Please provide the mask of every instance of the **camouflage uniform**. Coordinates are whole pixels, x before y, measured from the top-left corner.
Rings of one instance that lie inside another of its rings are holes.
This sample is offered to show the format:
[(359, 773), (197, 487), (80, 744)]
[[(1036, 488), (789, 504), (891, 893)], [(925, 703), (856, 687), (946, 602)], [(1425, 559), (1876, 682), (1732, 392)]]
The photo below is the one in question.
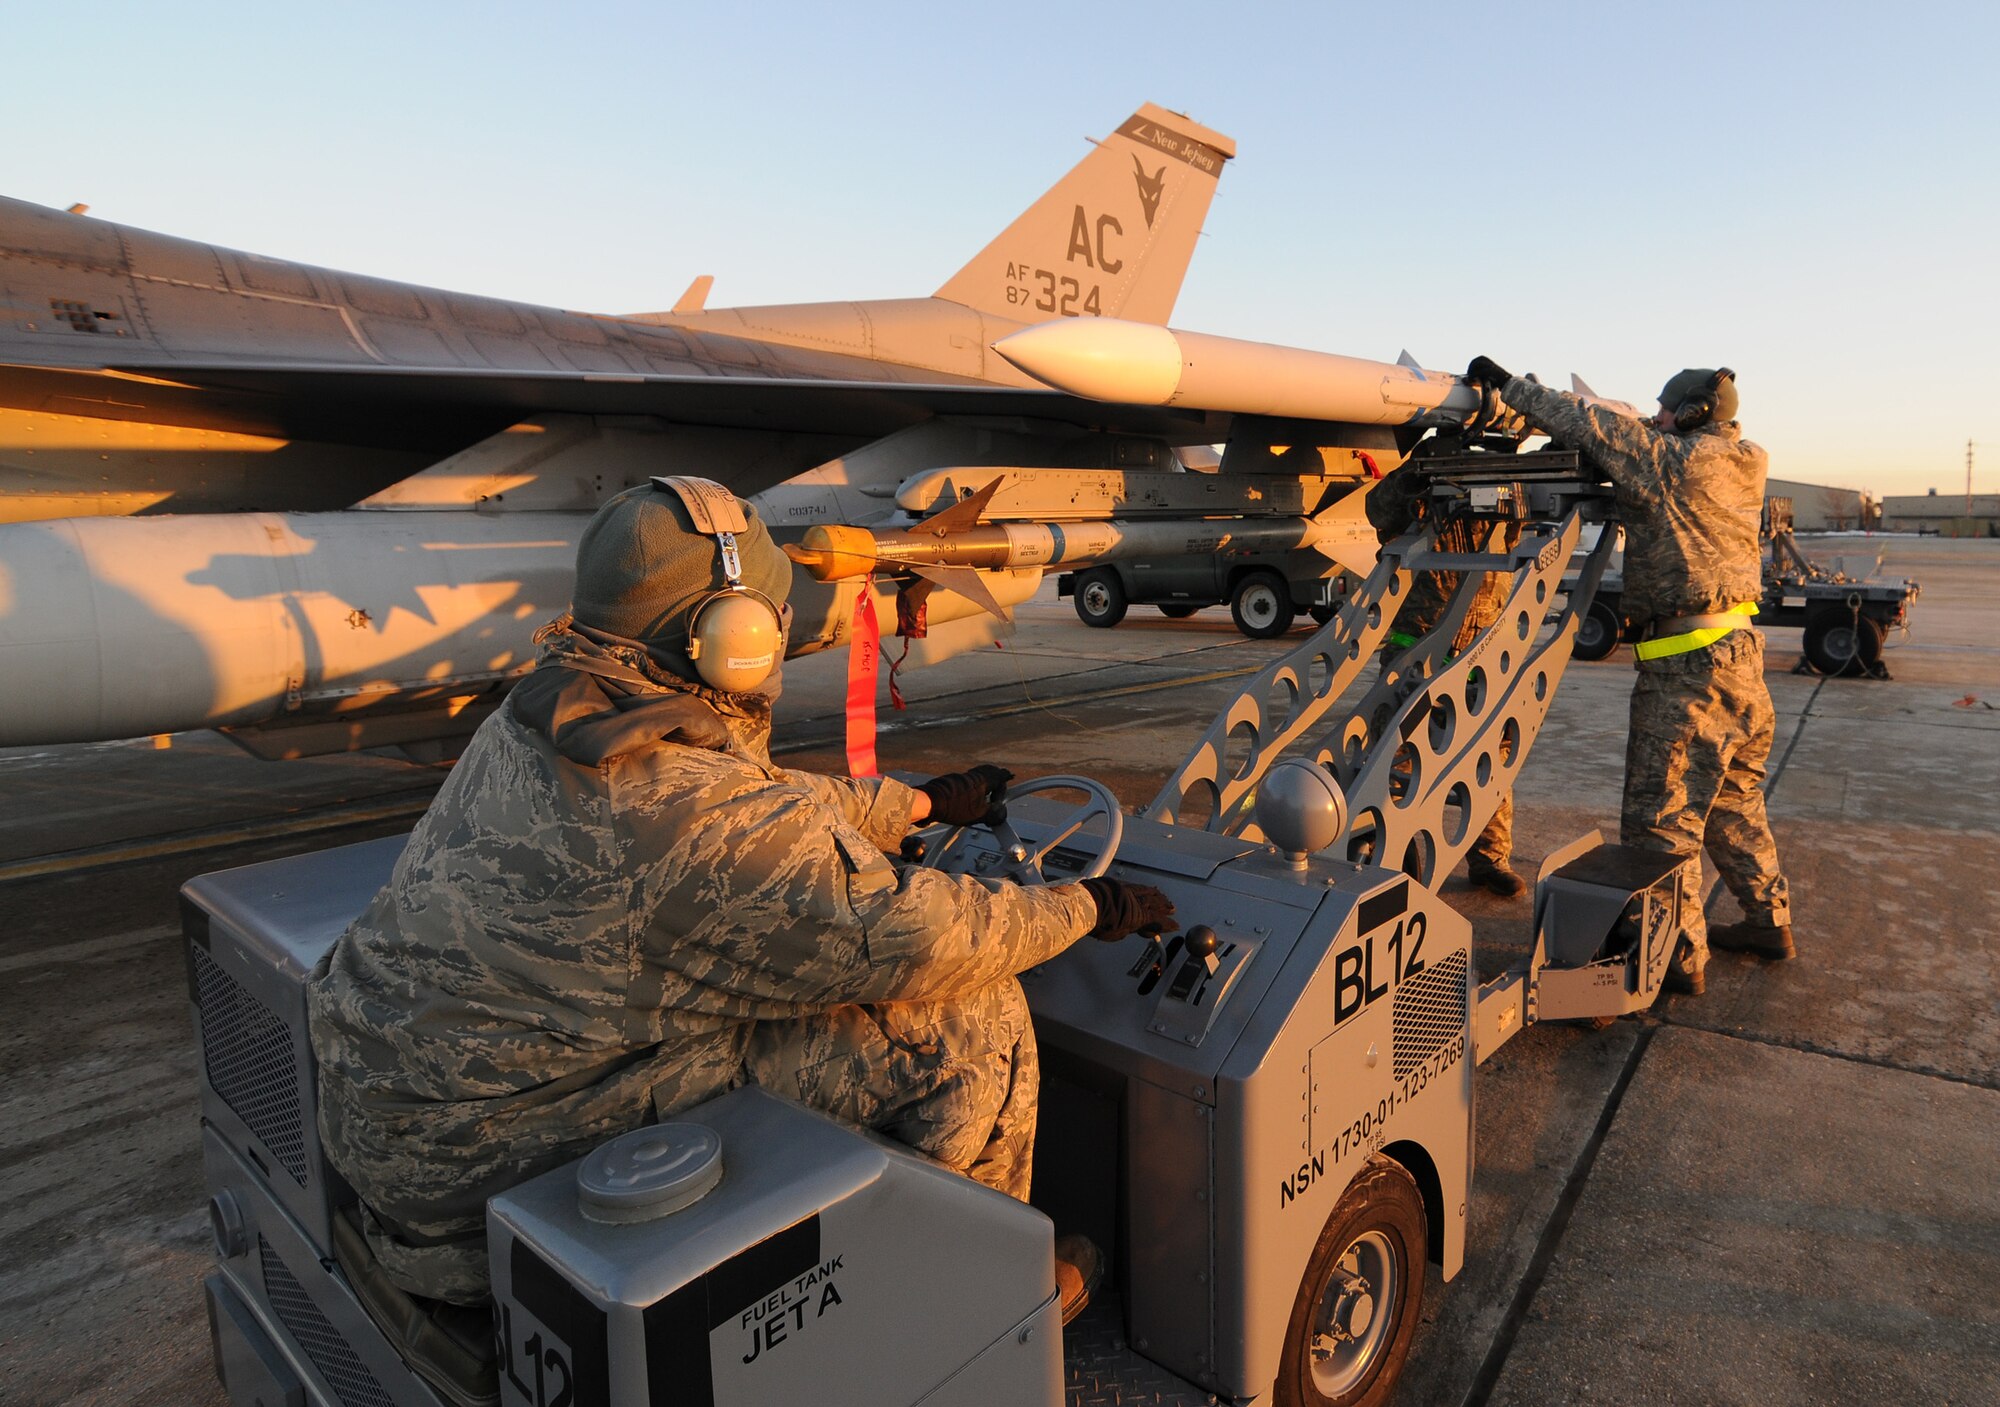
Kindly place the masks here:
[[(1446, 571), (1412, 571), (1409, 593), (1394, 620), (1395, 633), (1417, 641), (1428, 635), (1443, 618), (1460, 584), (1462, 573)], [(1414, 487), (1414, 476), (1391, 475), (1370, 494), (1366, 509), (1384, 544), (1408, 531), (1415, 518), (1409, 489)], [(1466, 649), (1481, 631), (1499, 620), (1511, 587), (1511, 577), (1501, 573), (1487, 573), (1472, 600), (1450, 651), (1454, 655)], [(1467, 858), (1470, 865), (1504, 868), (1510, 864), (1512, 849), (1513, 796), (1511, 788), (1502, 793), (1492, 816), (1468, 850)], [(1490, 551), (1500, 525), (1489, 524), (1480, 530), (1469, 550)], [(1391, 666), (1391, 657), (1385, 650), (1378, 666), (1385, 672)]]
[[(606, 648), (559, 631), (535, 674), (485, 723), (422, 820), (386, 887), (319, 965), (309, 994), (328, 1156), (364, 1199), (364, 1225), (390, 1276), (411, 1291), (471, 1304), (487, 1293), (482, 1210), (486, 1198), (608, 1139), (753, 1080), (887, 1133), (998, 1189), (1025, 1198), (1038, 1073), (1018, 972), (1053, 956), (1093, 926), (1093, 900), (1075, 885), (1032, 887), (892, 866), (883, 854), (908, 826), (914, 792), (892, 779), (842, 779), (786, 770), (768, 758), (769, 698), (723, 695), (649, 668), (641, 650)], [(635, 728), (652, 736), (591, 765), (583, 732)]]
[[(1690, 861), (1682, 875), (1683, 933), (1694, 949), (1691, 964), (1697, 971), (1706, 962), (1707, 930), (1701, 907), (1699, 858), (1704, 845), (1752, 923), (1789, 925), (1789, 897), (1761, 792), (1776, 721), (1763, 674), (1763, 637), (1746, 623), (1704, 648), (1637, 662), (1620, 829), (1622, 842), (1665, 851)], [(1613, 480), (1627, 533), (1621, 606), (1637, 623), (1724, 612), (1763, 594), (1758, 530), (1768, 459), (1763, 449), (1741, 438), (1735, 421), (1706, 425), (1682, 436), (1512, 376), (1500, 392), (1507, 404), (1560, 441), (1582, 452)]]

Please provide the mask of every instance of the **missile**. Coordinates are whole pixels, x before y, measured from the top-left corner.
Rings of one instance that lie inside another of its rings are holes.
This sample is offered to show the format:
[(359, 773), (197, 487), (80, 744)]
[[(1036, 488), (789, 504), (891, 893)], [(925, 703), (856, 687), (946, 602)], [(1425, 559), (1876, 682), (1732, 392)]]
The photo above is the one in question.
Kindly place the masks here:
[(1057, 319), (1023, 329), (993, 343), (995, 351), (1019, 369), (1058, 390), (1096, 400), (1278, 417), (1378, 425), (1463, 424), (1481, 409), (1481, 393), (1460, 377), (1415, 366), (1408, 358), (1391, 363), (1178, 330), (1117, 319), (1082, 317)]
[(1372, 570), (1378, 555), (1378, 536), (1364, 514), (1365, 488), (1351, 493), (1318, 514), (1220, 518), (1108, 519), (1080, 522), (1006, 522), (944, 521), (975, 503), (972, 499), (909, 529), (887, 529), (823, 524), (808, 529), (801, 543), (786, 549), (798, 565), (818, 581), (835, 581), (884, 572), (910, 572), (979, 599), (966, 578), (980, 571), (1071, 568), (1105, 561), (1166, 556), (1263, 553), (1296, 550), (1314, 550), (1340, 568), (1361, 576)]

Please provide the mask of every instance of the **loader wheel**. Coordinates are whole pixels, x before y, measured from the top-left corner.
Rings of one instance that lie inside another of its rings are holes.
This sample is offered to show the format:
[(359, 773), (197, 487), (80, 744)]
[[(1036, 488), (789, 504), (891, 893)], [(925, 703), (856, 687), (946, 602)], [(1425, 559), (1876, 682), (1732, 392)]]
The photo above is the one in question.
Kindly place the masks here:
[(1427, 1221), (1421, 1196), (1410, 1174), (1397, 1162), (1376, 1154), (1357, 1175), (1331, 1213), (1311, 1256), (1288, 1324), (1274, 1398), (1279, 1407), (1376, 1407), (1392, 1398), (1418, 1321), (1427, 1255)]
[(1805, 654), (1814, 668), (1826, 676), (1859, 675), (1869, 672), (1880, 662), (1885, 631), (1880, 623), (1845, 606), (1828, 605), (1815, 612), (1806, 624), (1803, 640)]
[(1276, 638), (1290, 629), (1296, 614), (1287, 583), (1277, 573), (1267, 570), (1248, 572), (1238, 583), (1231, 599), (1232, 618), (1240, 632), (1253, 639)]
[(1158, 608), (1163, 616), (1176, 620), (1191, 618), (1202, 608), (1193, 604), (1160, 604)]
[(1593, 599), (1589, 610), (1579, 622), (1572, 649), (1573, 658), (1585, 661), (1596, 661), (1604, 659), (1615, 653), (1620, 643), (1624, 627), (1618, 611), (1602, 599)]
[(1074, 604), (1077, 615), (1087, 625), (1099, 628), (1112, 628), (1122, 621), (1128, 610), (1128, 597), (1116, 572), (1105, 569), (1096, 569), (1080, 574), (1074, 586)]

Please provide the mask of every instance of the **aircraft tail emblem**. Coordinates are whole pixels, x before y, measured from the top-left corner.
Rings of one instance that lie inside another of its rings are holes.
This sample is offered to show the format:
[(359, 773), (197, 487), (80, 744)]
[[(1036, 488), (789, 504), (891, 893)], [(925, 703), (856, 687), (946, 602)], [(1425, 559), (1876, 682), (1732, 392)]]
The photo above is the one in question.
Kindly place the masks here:
[(1084, 158), (937, 292), (936, 296), (1013, 322), (1033, 324), (1064, 316), (1103, 316), (1164, 325), (1171, 314), (1224, 164), (1236, 154), (1234, 141), (1178, 115), (1147, 103)]
[(1158, 208), (1164, 189), (1166, 169), (1164, 165), (1149, 177), (1145, 172), (1139, 157), (1135, 154), (1133, 158), (1135, 181), (1148, 229), (1153, 226)]

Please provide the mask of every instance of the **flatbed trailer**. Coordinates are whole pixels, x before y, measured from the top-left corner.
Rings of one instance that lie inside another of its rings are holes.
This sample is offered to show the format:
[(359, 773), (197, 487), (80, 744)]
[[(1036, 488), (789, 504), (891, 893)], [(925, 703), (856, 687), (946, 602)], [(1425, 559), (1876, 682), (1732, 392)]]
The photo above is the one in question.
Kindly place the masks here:
[[(1658, 994), (1678, 927), (1676, 864), (1584, 837), (1541, 866), (1529, 960), (1482, 984), (1467, 923), (1436, 891), (1522, 768), (1548, 711), (1609, 543), (1594, 551), (1566, 608), (1555, 607), (1583, 518), (1604, 509), (1606, 487), (1558, 455), (1528, 456), (1437, 482), (1436, 513), (1514, 518), (1525, 529), (1514, 550), (1490, 555), (1438, 552), (1428, 523), (1396, 541), (1335, 618), (1244, 686), (1145, 810), (1129, 817), (1099, 783), (1065, 776), (1018, 786), (992, 827), (926, 833), (922, 864), (1033, 883), (1103, 873), (1165, 889), (1183, 926), (1175, 935), (1080, 944), (1023, 976), (1044, 1065), (1033, 1207), (947, 1172), (906, 1148), (754, 1087), (739, 1088), (491, 1198), (486, 1231), (494, 1294), (487, 1354), (452, 1362), (391, 1302), (354, 1226), (355, 1199), (321, 1150), (304, 991), (312, 967), (387, 878), (403, 843), (398, 837), (201, 876), (182, 891), (217, 1268), (205, 1282), (217, 1369), (233, 1402), (392, 1407), (843, 1402), (1045, 1407), (1106, 1401), (1364, 1404), (1391, 1398), (1419, 1312), (1427, 1260), (1452, 1279), (1463, 1260), (1472, 1176), (1473, 1066), (1531, 1023), (1641, 1011)], [(1350, 712), (1334, 706), (1382, 646), (1416, 569), (1465, 574), (1437, 629), (1395, 659)], [(1078, 1322), (1062, 1327), (1050, 1255), (1055, 1223), (1091, 1235), (1111, 1257), (1107, 1288)], [(1462, 652), (1449, 649), (1486, 570), (1513, 579), (1503, 616)]]
[[(1767, 497), (1760, 530), (1764, 543), (1763, 590), (1756, 619), (1759, 625), (1803, 627), (1803, 651), (1810, 666), (1822, 675), (1888, 678), (1881, 652), (1889, 630), (1908, 630), (1911, 606), (1920, 594), (1920, 583), (1907, 579), (1897, 582), (1864, 580), (1817, 565), (1805, 556), (1794, 536), (1791, 499), (1781, 497)], [(1621, 644), (1638, 640), (1644, 627), (1622, 611), (1622, 575), (1614, 569), (1606, 572), (1580, 629), (1575, 649), (1576, 658), (1593, 661), (1610, 657)]]

